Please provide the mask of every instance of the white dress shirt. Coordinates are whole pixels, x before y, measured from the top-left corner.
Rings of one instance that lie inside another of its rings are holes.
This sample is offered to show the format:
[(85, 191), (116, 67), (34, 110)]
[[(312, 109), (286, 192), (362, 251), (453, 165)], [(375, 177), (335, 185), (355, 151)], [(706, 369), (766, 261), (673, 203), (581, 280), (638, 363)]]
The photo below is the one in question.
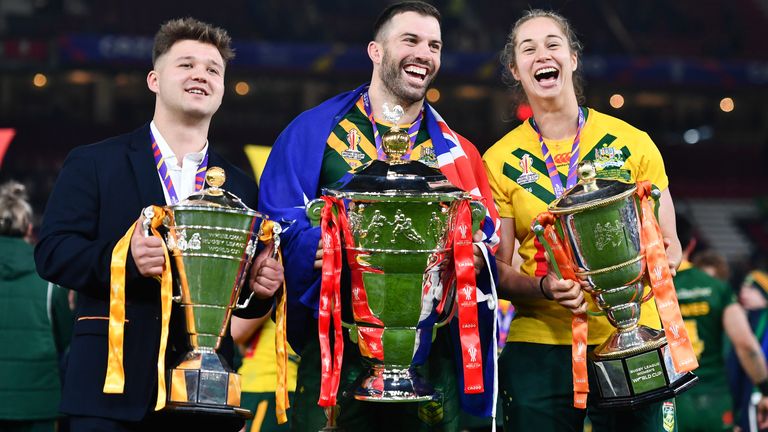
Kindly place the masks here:
[[(196, 173), (203, 160), (208, 148), (208, 141), (201, 151), (184, 155), (180, 165), (176, 156), (166, 141), (162, 136), (153, 121), (150, 124), (151, 131), (156, 141), (166, 165), (179, 201), (182, 201), (195, 192), (195, 183)], [(168, 191), (158, 170), (158, 175), (163, 185), (163, 190), (165, 198), (167, 204), (172, 204)]]

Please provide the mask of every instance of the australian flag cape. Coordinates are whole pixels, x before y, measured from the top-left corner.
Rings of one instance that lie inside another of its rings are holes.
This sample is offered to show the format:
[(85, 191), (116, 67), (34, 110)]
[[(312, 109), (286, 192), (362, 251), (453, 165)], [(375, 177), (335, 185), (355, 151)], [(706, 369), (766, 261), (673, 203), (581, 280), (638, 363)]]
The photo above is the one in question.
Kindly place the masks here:
[[(275, 220), (293, 221), (282, 236), (288, 303), (287, 324), (288, 340), (297, 352), (301, 352), (308, 337), (317, 337), (317, 319), (321, 274), (313, 266), (320, 236), (320, 228), (312, 227), (305, 212), (306, 204), (320, 195), (319, 181), (323, 156), (328, 136), (367, 89), (367, 84), (349, 92), (341, 94), (297, 116), (278, 137), (272, 149), (261, 178), (259, 209)], [(427, 104), (424, 117), (441, 172), (456, 186), (470, 193), (474, 199), (481, 200), (488, 209), (482, 228), (488, 249), (493, 252), (498, 244), (500, 223), (480, 155), (469, 141), (452, 131), (434, 109)], [(484, 366), (484, 394), (467, 395), (460, 391), (462, 409), (474, 415), (488, 417), (494, 412), (496, 388), (496, 294), (491, 279), (496, 277), (494, 261), (491, 257), (489, 266), (478, 278), (477, 283), (484, 297), (492, 300), (477, 305)], [(451, 324), (460, 390), (464, 388), (459, 337), (456, 323)]]

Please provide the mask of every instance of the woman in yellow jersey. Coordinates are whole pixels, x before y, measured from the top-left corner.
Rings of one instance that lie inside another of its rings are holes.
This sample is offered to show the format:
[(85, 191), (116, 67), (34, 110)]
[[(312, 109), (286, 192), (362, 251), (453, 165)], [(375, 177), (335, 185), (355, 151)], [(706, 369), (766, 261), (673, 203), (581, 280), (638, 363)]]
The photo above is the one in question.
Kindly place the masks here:
[[(550, 11), (529, 10), (516, 22), (508, 38), (502, 57), (511, 85), (532, 108), (533, 117), (507, 134), (486, 152), (484, 160), (502, 222), (502, 241), (496, 257), (499, 271), (499, 296), (512, 301), (518, 311), (509, 331), (508, 342), (499, 360), (501, 400), (504, 411), (504, 430), (574, 431), (583, 429), (585, 415), (589, 415), (594, 430), (651, 431), (674, 430), (674, 406), (671, 402), (658, 403), (628, 411), (602, 411), (590, 406), (585, 411), (573, 407), (571, 360), (571, 315), (595, 308), (576, 282), (559, 279), (549, 271), (543, 250), (530, 229), (532, 220), (566, 189), (575, 183), (575, 164), (584, 159), (594, 160), (599, 177), (628, 181), (649, 180), (663, 191), (659, 216), (671, 268), (676, 268), (681, 258), (681, 249), (675, 233), (674, 209), (661, 155), (647, 134), (618, 119), (579, 105), (581, 94), (579, 74), (581, 46), (565, 18)], [(589, 342), (591, 350), (606, 339), (613, 329), (604, 317), (589, 317)], [(646, 302), (640, 323), (656, 328), (660, 325), (654, 302)], [(524, 261), (519, 271), (510, 264), (517, 253)]]
[[(254, 319), (245, 319), (232, 316), (231, 332), (233, 339), (241, 349), (242, 354), (242, 363), (238, 370), (241, 377), (241, 387), (242, 393), (241, 406), (252, 411), (254, 415), (253, 419), (248, 420), (242, 432), (281, 432), (290, 430), (290, 414), (287, 423), (279, 424), (276, 415), (276, 403), (277, 369), (275, 354), (275, 323), (271, 320), (270, 314)], [(297, 379), (298, 357), (293, 350), (288, 347), (288, 355), (287, 386), (289, 401), (293, 400)]]

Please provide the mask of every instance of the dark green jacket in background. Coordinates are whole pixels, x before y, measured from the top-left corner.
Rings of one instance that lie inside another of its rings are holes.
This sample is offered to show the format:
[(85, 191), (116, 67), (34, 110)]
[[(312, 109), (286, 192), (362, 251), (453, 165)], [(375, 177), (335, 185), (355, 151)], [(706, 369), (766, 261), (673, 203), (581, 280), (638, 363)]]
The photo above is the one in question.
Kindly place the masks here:
[(13, 420), (53, 419), (58, 416), (61, 387), (59, 369), (59, 361), (71, 338), (72, 317), (67, 298), (67, 290), (42, 280), (36, 272), (33, 256), (33, 247), (20, 238), (0, 236), (0, 420)]

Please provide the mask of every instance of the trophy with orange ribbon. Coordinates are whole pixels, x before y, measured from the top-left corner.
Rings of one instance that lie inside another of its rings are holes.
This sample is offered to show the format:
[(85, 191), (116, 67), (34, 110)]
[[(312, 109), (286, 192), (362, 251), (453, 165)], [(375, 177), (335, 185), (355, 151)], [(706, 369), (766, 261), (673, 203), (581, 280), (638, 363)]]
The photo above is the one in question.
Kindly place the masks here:
[[(264, 215), (249, 208), (236, 196), (224, 190), (225, 174), (221, 168), (211, 166), (205, 175), (208, 187), (176, 204), (164, 207), (150, 206), (143, 210), (145, 234), (161, 237), (166, 245), (166, 262), (161, 281), (162, 330), (160, 351), (158, 355), (158, 395), (155, 410), (161, 409), (248, 418), (252, 417), (251, 411), (240, 407), (240, 377), (218, 351), (234, 310), (247, 307), (253, 295), (240, 303), (240, 292), (257, 249), (258, 242), (272, 240), (277, 255), (279, 250), (281, 226)], [(122, 374), (122, 350), (119, 332), (112, 332), (123, 324), (124, 312), (124, 294), (112, 293), (110, 315), (110, 345), (107, 379), (103, 390), (108, 393), (121, 393), (126, 378)], [(185, 326), (188, 350), (175, 365), (165, 370), (163, 359), (168, 336), (171, 307), (174, 302), (178, 304)], [(278, 309), (284, 309), (284, 302), (278, 301)], [(130, 239), (131, 229), (124, 239)]]
[[(337, 189), (323, 189), (321, 197), (307, 204), (307, 214), (315, 226), (320, 225), (323, 247), (322, 279), (319, 303), (319, 324), (322, 376), (319, 406), (331, 407), (335, 406), (343, 353), (343, 327), (349, 328), (349, 338), (358, 345), (360, 356), (370, 365), (370, 370), (353, 392), (355, 399), (378, 402), (409, 402), (430, 400), (436, 397), (434, 386), (421, 375), (420, 366), (425, 363), (436, 329), (458, 315), (462, 338), (466, 393), (483, 392), (481, 349), (477, 323), (478, 291), (476, 287), (472, 255), (472, 236), (485, 214), (485, 207), (451, 184), (440, 171), (417, 161), (402, 160), (411, 145), (409, 134), (396, 126), (381, 137), (386, 160), (375, 160), (358, 170), (345, 185)], [(340, 286), (340, 274), (345, 263), (351, 272), (349, 290)], [(389, 121), (396, 125), (402, 110), (395, 106)], [(353, 317), (351, 323), (342, 322), (342, 309)]]
[[(590, 354), (586, 355), (587, 318), (582, 315), (573, 315), (574, 341), (573, 356), (575, 405), (584, 408), (587, 394), (597, 407), (625, 408), (670, 398), (690, 388), (698, 378), (691, 373), (698, 365), (680, 313), (661, 235), (651, 199), (659, 200), (660, 193), (647, 182), (632, 184), (597, 178), (592, 162), (583, 162), (579, 167), (579, 182), (551, 204), (547, 212), (539, 215), (533, 223), (533, 230), (551, 258), (550, 263), (560, 277), (587, 280), (591, 294), (600, 310), (587, 313), (605, 316), (616, 331)], [(654, 297), (664, 329), (660, 331), (639, 324), (641, 305)], [(589, 358), (589, 383), (587, 383), (586, 358)], [(651, 288), (646, 295), (646, 284)]]

